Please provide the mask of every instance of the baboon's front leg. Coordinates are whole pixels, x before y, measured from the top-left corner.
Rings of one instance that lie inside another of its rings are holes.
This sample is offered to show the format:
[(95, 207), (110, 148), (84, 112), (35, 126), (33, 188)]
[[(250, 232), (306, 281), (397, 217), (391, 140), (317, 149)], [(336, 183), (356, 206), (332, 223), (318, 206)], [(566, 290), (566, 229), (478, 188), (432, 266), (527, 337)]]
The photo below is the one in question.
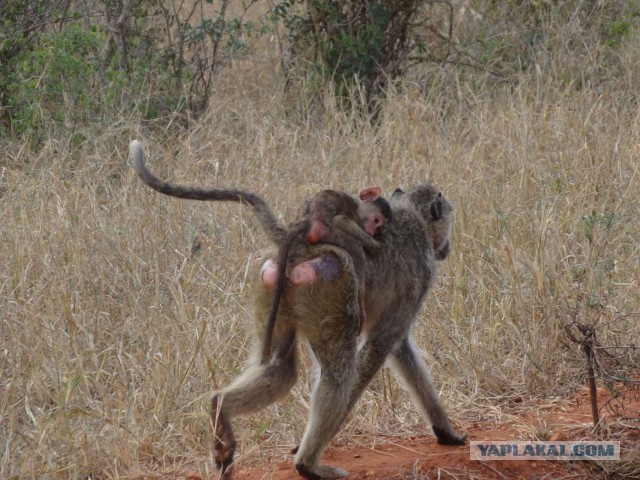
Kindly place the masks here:
[[(333, 223), (334, 229), (332, 235), (337, 236), (342, 236), (347, 235), (355, 239), (359, 247), (363, 249), (368, 255), (372, 256), (378, 254), (380, 251), (381, 247), (380, 243), (358, 226), (354, 221), (343, 215), (337, 215), (334, 219)], [(346, 241), (338, 239), (338, 241), (328, 241), (345, 249), (344, 245), (348, 245), (353, 243), (353, 240), (348, 240)]]
[(449, 418), (438, 397), (437, 391), (435, 390), (429, 369), (419, 353), (414, 346), (411, 337), (406, 337), (392, 353), (390, 357), (391, 365), (394, 370), (404, 381), (405, 386), (409, 389), (414, 402), (431, 423), (434, 432), (440, 444), (451, 445), (464, 445), (466, 441), (466, 436), (459, 434), (451, 425)]

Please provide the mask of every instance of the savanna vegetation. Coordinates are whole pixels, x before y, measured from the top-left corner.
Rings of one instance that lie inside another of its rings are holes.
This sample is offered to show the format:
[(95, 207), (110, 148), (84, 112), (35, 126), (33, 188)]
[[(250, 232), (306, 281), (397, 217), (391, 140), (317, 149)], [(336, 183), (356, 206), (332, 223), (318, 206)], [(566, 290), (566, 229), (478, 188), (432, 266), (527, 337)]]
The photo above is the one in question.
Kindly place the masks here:
[[(512, 408), (540, 398), (570, 398), (591, 376), (615, 395), (640, 396), (640, 2), (633, 0), (384, 1), (90, 0), (9, 0), (0, 7), (0, 479), (108, 479), (172, 477), (190, 469), (211, 478), (209, 393), (238, 374), (248, 353), (248, 265), (268, 242), (247, 208), (236, 205), (190, 203), (164, 197), (144, 188), (126, 164), (128, 142), (136, 137), (146, 144), (153, 169), (176, 182), (239, 186), (263, 195), (285, 221), (293, 220), (304, 200), (325, 187), (356, 193), (363, 186), (380, 185), (388, 195), (397, 187), (428, 181), (440, 187), (456, 206), (451, 256), (439, 266), (439, 281), (416, 325), (415, 338), (426, 354), (448, 410), (463, 431), (472, 421), (496, 425), (514, 418)], [(241, 447), (238, 463), (255, 464), (285, 457), (301, 436), (307, 412), (309, 380), (307, 371), (288, 398), (262, 413), (236, 421)], [(427, 430), (405, 391), (385, 370), (374, 381), (336, 441), (345, 441), (355, 432), (366, 435), (388, 432), (424, 434)], [(581, 438), (619, 439), (640, 427), (639, 413), (614, 402), (623, 419), (580, 431)], [(622, 461), (592, 466), (590, 476), (638, 478), (640, 444), (623, 441)], [(545, 438), (546, 431), (532, 430), (527, 438)]]

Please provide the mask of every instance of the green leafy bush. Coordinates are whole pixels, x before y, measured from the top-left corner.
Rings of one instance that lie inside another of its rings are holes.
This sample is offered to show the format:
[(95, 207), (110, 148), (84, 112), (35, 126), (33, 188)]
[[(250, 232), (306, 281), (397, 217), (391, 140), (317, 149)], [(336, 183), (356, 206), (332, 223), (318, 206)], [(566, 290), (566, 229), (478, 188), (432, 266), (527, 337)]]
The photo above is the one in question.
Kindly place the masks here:
[[(288, 74), (295, 76), (296, 66), (302, 66), (302, 76), (319, 86), (329, 83), (339, 98), (344, 100), (344, 106), (350, 107), (354, 87), (362, 88), (367, 112), (375, 114), (379, 106), (379, 99), (383, 97), (390, 81), (402, 77), (412, 62), (410, 55), (415, 53), (423, 54), (429, 43), (426, 39), (429, 32), (429, 23), (435, 16), (433, 2), (421, 0), (407, 0), (392, 2), (381, 0), (308, 0), (305, 10), (297, 0), (284, 0), (278, 4), (274, 10), (276, 17), (280, 18), (288, 32), (290, 43)], [(452, 12), (451, 7), (444, 6), (446, 11)], [(443, 40), (432, 39), (432, 44)]]
[(75, 123), (86, 119), (92, 112), (94, 73), (97, 69), (97, 62), (93, 53), (101, 42), (100, 33), (96, 31), (83, 32), (79, 23), (71, 23), (62, 30), (41, 35), (37, 46), (24, 51), (12, 58), (8, 73), (4, 81), (6, 104), (11, 113), (11, 125), (16, 133), (22, 133), (27, 129), (41, 127), (49, 117), (58, 122)]
[(41, 131), (49, 126), (63, 126), (73, 133), (79, 125), (105, 121), (112, 117), (136, 112), (145, 119), (155, 119), (163, 115), (189, 111), (189, 115), (196, 115), (206, 108), (218, 67), (226, 59), (243, 48), (243, 38), (254, 26), (240, 17), (227, 19), (227, 8), (232, 0), (222, 0), (205, 13), (204, 6), (212, 0), (196, 0), (188, 5), (167, 0), (141, 0), (137, 2), (113, 2), (102, 0), (90, 4), (76, 5), (67, 0), (17, 0), (0, 8), (0, 128), (15, 135), (21, 135), (30, 131)]

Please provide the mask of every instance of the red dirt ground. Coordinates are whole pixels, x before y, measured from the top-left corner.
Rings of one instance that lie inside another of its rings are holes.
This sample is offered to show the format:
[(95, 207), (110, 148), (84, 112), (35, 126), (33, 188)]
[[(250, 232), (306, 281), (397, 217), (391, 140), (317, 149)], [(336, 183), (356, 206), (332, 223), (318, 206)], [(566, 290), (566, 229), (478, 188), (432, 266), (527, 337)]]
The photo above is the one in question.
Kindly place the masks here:
[[(411, 480), (415, 478), (476, 479), (551, 479), (570, 476), (575, 479), (591, 478), (584, 462), (554, 461), (474, 461), (469, 459), (469, 447), (448, 447), (438, 445), (431, 435), (416, 437), (403, 437), (381, 436), (360, 438), (361, 444), (333, 445), (328, 448), (323, 457), (325, 463), (343, 468), (350, 472), (352, 480), (376, 479), (385, 480)], [(512, 440), (543, 439), (557, 441), (580, 439), (592, 439), (589, 395), (585, 390), (572, 401), (557, 401), (546, 404), (540, 402), (523, 404), (510, 417), (518, 420), (498, 428), (488, 428), (476, 423), (469, 425), (466, 432), (470, 440)], [(243, 467), (238, 465), (233, 475), (234, 480), (300, 480), (293, 467), (292, 460), (284, 462), (271, 464), (264, 467)], [(637, 417), (640, 410), (640, 396), (636, 391), (628, 398), (624, 398), (624, 409), (602, 408), (603, 424), (610, 422), (622, 412)], [(610, 398), (607, 389), (599, 388), (598, 393), (599, 405), (604, 405)], [(625, 436), (625, 441), (640, 442), (640, 431), (634, 429)], [(186, 480), (202, 480), (197, 473), (186, 475)]]

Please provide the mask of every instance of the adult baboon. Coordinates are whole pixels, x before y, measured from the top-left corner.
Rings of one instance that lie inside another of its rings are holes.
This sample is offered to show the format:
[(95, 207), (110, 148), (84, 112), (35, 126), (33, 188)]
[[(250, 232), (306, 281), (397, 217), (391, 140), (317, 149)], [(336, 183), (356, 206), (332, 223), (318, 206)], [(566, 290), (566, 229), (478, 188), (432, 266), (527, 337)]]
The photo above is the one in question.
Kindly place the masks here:
[[(388, 357), (395, 372), (404, 379), (416, 404), (430, 421), (439, 444), (463, 445), (466, 438), (454, 430), (439, 399), (424, 361), (413, 345), (410, 330), (436, 276), (435, 261), (445, 259), (450, 250), (448, 236), (452, 218), (452, 206), (433, 186), (424, 185), (405, 192), (398, 189), (390, 200), (393, 219), (378, 238), (381, 248), (375, 257), (366, 259), (366, 281), (365, 304), (367, 320), (364, 326), (362, 348), (357, 348), (360, 323), (357, 311), (357, 278), (351, 257), (344, 249), (328, 244), (311, 245), (289, 274), (292, 287), (279, 311), (273, 337), (273, 353), (266, 363), (260, 358), (266, 330), (266, 320), (274, 284), (260, 280), (256, 286), (255, 344), (256, 352), (248, 369), (229, 386), (213, 394), (211, 420), (215, 435), (213, 458), (225, 477), (229, 477), (235, 446), (230, 420), (235, 416), (259, 410), (285, 395), (296, 381), (297, 338), (300, 334), (308, 341), (321, 369), (312, 395), (309, 421), (295, 459), (295, 467), (302, 476), (309, 479), (327, 479), (348, 476), (344, 470), (319, 464), (320, 457), (364, 389)], [(139, 176), (154, 189), (169, 195), (200, 200), (244, 201), (251, 204), (273, 242), (279, 246), (286, 237), (286, 232), (260, 197), (244, 191), (175, 186), (162, 181), (145, 169), (142, 145), (135, 141), (130, 144), (132, 164)], [(260, 278), (273, 267), (274, 261), (267, 260), (260, 272)]]
[[(290, 276), (294, 286), (281, 307), (273, 339), (273, 354), (268, 362), (260, 362), (258, 354), (242, 376), (212, 396), (212, 424), (215, 432), (214, 461), (228, 478), (236, 444), (229, 421), (235, 416), (259, 410), (285, 395), (296, 381), (296, 342), (299, 335), (308, 341), (321, 370), (312, 393), (309, 420), (301, 443), (296, 453), (295, 466), (300, 475), (311, 480), (347, 477), (345, 470), (318, 463), (322, 453), (369, 382), (388, 356), (396, 373), (404, 379), (416, 404), (430, 421), (440, 444), (463, 445), (466, 438), (454, 430), (433, 386), (429, 372), (422, 358), (413, 345), (409, 330), (435, 278), (435, 261), (446, 257), (449, 251), (448, 234), (452, 218), (452, 206), (438, 191), (430, 186), (421, 186), (407, 192), (397, 190), (391, 199), (393, 219), (378, 239), (382, 247), (377, 256), (367, 259), (365, 304), (367, 311), (363, 346), (357, 350), (359, 319), (352, 305), (357, 294), (356, 277), (351, 257), (343, 250), (330, 245), (312, 245), (305, 260), (295, 266)], [(270, 304), (272, 282), (260, 281), (255, 296), (255, 327), (258, 349), (264, 336), (264, 315)], [(267, 259), (260, 273), (261, 278), (274, 266), (273, 260)]]

